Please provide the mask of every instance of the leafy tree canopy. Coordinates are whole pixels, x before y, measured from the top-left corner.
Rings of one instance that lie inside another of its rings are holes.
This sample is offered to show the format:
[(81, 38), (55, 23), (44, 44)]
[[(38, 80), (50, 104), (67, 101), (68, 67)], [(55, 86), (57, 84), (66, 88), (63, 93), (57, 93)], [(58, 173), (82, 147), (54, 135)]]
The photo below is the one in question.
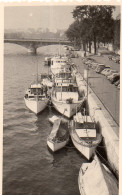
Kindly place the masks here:
[[(75, 29), (78, 29), (78, 31), (76, 34), (79, 34), (80, 38), (84, 41), (88, 42), (89, 41), (94, 41), (95, 54), (96, 52), (96, 41), (108, 42), (112, 40), (113, 39), (113, 35), (114, 21), (112, 17), (113, 10), (116, 8), (113, 6), (91, 6), (85, 5), (83, 6), (77, 6), (73, 11), (73, 16), (76, 22), (75, 25)], [(72, 27), (71, 25), (70, 27), (70, 31), (71, 31), (73, 26), (74, 29), (74, 23)], [(75, 36), (75, 34), (73, 35)]]

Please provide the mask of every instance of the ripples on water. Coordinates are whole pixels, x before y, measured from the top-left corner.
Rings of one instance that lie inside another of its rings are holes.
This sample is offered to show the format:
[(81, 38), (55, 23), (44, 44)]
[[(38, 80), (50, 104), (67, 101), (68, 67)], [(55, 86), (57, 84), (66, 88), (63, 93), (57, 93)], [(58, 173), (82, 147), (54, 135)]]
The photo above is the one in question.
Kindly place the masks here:
[(25, 107), (23, 96), (24, 98), (25, 89), (28, 87), (29, 83), (33, 81), (33, 77), (32, 74), (36, 74), (36, 66), (38, 62), (39, 68), (39, 73), (48, 73), (48, 67), (44, 67), (44, 58), (47, 54), (55, 54), (58, 50), (58, 46), (51, 46), (45, 47), (38, 49), (38, 55), (34, 56), (28, 54), (26, 49), (17, 45), (5, 44), (4, 67), (4, 118), (3, 125), (4, 129), (3, 136), (3, 194), (6, 195), (73, 195), (79, 195), (78, 184), (78, 175), (81, 164), (86, 161), (76, 149), (71, 147), (67, 147), (53, 154), (48, 150), (46, 142), (47, 137), (51, 131), (52, 127), (48, 120), (56, 111), (52, 109), (47, 107), (41, 114), (37, 116)]

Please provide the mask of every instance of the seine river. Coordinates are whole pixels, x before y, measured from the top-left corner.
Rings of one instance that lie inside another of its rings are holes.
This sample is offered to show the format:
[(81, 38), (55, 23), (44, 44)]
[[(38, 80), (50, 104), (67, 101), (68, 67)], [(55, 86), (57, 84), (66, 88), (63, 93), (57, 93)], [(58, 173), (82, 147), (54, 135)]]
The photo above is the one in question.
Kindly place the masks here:
[[(27, 109), (24, 103), (24, 97), (25, 91), (28, 86), (33, 80), (36, 73), (36, 67), (38, 62), (39, 74), (44, 73), (48, 73), (48, 67), (44, 66), (44, 58), (49, 54), (53, 55), (58, 53), (58, 46), (51, 46), (39, 48), (36, 56), (28, 54), (25, 48), (17, 45), (5, 44), (4, 65), (4, 119), (3, 126), (4, 124), (3, 139), (3, 194), (6, 195), (79, 195), (78, 182), (78, 176), (79, 170), (83, 162), (86, 162), (85, 158), (71, 145), (53, 154), (48, 150), (46, 142), (47, 137), (51, 131), (52, 127), (47, 119), (57, 113), (53, 108), (47, 107), (41, 114), (37, 116), (33, 113)], [(61, 48), (62, 53), (64, 48)]]

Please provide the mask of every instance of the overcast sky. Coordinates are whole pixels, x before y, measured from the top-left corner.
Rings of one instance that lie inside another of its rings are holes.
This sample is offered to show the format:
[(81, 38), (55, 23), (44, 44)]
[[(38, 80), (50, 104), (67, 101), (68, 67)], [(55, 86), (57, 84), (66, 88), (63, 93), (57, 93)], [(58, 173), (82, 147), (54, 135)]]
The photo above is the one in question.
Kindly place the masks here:
[[(19, 6), (17, 7), (5, 7), (4, 14), (4, 23), (5, 29), (24, 29), (33, 28), (35, 29), (40, 28), (44, 28), (44, 29), (48, 28), (52, 31), (54, 31), (57, 29), (67, 29), (72, 22), (74, 21), (71, 13), (76, 6), (33, 6), (22, 6), (24, 7)], [(118, 5), (114, 14), (115, 18), (120, 12), (120, 8)]]

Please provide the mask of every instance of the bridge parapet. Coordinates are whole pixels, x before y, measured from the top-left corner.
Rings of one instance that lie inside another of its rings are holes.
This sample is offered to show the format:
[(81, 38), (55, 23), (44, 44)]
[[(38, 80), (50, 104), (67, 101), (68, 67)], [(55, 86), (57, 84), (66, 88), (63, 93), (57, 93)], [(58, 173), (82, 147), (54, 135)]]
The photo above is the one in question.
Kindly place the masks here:
[(26, 39), (22, 38), (24, 39), (4, 39), (5, 44), (7, 42), (14, 42), (12, 43), (17, 42), (51, 42), (55, 43), (59, 42), (62, 43), (63, 42), (64, 43), (71, 44), (71, 41), (64, 39), (58, 39), (54, 38), (50, 39)]

